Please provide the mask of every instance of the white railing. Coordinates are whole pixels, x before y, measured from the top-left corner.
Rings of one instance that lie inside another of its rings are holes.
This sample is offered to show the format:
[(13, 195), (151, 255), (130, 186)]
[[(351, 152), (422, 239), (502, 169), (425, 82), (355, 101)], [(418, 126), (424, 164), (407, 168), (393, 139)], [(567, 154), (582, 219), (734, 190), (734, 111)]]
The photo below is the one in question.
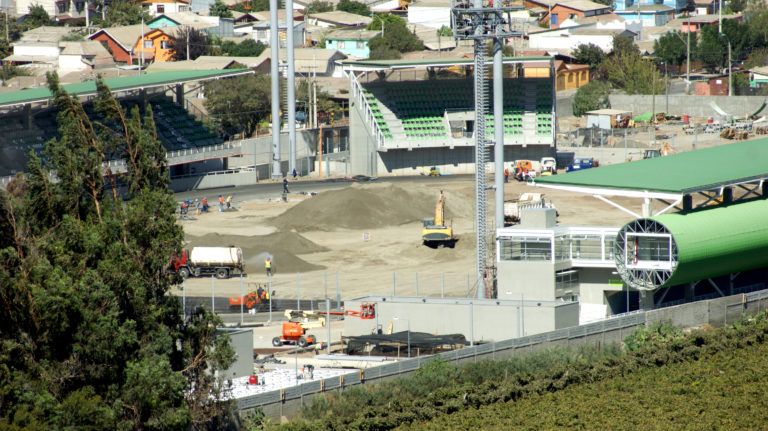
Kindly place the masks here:
[(366, 99), (361, 85), (354, 73), (351, 73), (351, 78), (353, 85), (353, 96), (357, 101), (359, 106), (363, 106), (362, 110), (364, 114), (366, 124), (368, 124), (373, 135), (376, 137), (377, 147), (382, 147), (384, 144), (384, 137), (374, 115), (369, 103)]

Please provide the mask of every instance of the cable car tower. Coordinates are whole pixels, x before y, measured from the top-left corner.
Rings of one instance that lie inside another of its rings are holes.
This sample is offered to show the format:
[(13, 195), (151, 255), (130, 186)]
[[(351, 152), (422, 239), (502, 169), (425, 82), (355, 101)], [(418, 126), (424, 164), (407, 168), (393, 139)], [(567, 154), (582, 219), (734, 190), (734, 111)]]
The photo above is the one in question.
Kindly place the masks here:
[[(485, 298), (491, 294), (490, 289), (486, 289), (488, 249), (487, 241), (486, 206), (486, 191), (488, 187), (486, 178), (487, 146), (494, 141), (495, 179), (495, 228), (503, 227), (504, 146), (503, 137), (503, 90), (502, 53), (503, 39), (522, 36), (522, 31), (514, 26), (509, 12), (524, 9), (522, 4), (500, 4), (503, 0), (496, 0), (495, 6), (492, 0), (452, 0), (451, 18), (454, 38), (458, 40), (474, 40), (474, 72), (475, 118), (474, 129), (475, 143), (476, 251), (476, 277), (477, 283), (476, 298)], [(486, 41), (492, 41), (493, 49), (493, 64), (494, 140), (486, 139), (486, 114), (490, 109), (487, 92), (488, 84), (486, 77)]]

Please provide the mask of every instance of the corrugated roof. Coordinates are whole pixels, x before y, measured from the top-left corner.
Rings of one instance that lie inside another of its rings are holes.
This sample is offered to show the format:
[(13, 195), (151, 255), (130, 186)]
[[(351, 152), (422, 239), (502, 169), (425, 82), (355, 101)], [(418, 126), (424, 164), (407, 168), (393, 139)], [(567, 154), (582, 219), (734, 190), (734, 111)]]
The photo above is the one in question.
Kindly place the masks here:
[[(451, 58), (446, 56), (445, 58), (439, 59), (416, 61), (408, 59), (390, 60), (374, 60), (348, 61), (344, 62), (345, 66), (368, 68), (375, 69), (400, 68), (418, 67), (462, 65), (474, 64), (473, 58)], [(550, 61), (552, 57), (506, 57), (502, 60), (506, 63), (519, 63), (543, 61)]]
[(534, 183), (568, 186), (626, 190), (636, 190), (685, 194), (733, 183), (768, 177), (768, 138), (763, 138), (656, 158), (594, 168), (548, 177), (537, 178)]
[(594, 2), (587, 0), (567, 0), (563, 1), (558, 1), (556, 4), (564, 7), (576, 10), (583, 11), (588, 11), (610, 9), (610, 7), (606, 5)]
[(664, 226), (672, 235), (678, 250), (678, 264), (671, 276), (662, 287), (670, 286), (768, 266), (768, 200), (761, 199), (749, 202), (743, 202), (703, 209), (686, 213), (675, 213), (659, 215), (651, 218)]
[(125, 50), (130, 52), (138, 40), (142, 35), (142, 27), (144, 34), (154, 30), (144, 25), (139, 24), (127, 26), (111, 27), (102, 29), (90, 36), (89, 39), (93, 40), (98, 34), (106, 33), (111, 38), (120, 44)]
[(349, 26), (358, 26), (367, 25), (372, 22), (372, 18), (346, 12), (342, 11), (331, 11), (329, 12), (313, 13), (309, 15), (309, 19), (315, 19), (333, 24)]
[(337, 30), (328, 32), (325, 36), (326, 40), (369, 40), (375, 37), (380, 34), (380, 31), (364, 30)]
[[(119, 77), (104, 80), (106, 84), (112, 91), (165, 85), (173, 83), (204, 80), (216, 77), (246, 73), (250, 73), (250, 69), (232, 69), (234, 70), (169, 71)], [(0, 93), (0, 106), (15, 105), (50, 99), (51, 93), (47, 87), (36, 88)], [(96, 90), (95, 80), (63, 85), (66, 91), (72, 95), (94, 94)]]

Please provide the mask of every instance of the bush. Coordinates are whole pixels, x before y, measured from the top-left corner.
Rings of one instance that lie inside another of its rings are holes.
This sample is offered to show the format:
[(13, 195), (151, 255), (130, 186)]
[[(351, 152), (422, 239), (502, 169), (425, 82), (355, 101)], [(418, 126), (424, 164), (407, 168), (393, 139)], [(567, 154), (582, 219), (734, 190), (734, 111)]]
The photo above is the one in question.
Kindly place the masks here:
[(589, 111), (606, 108), (610, 108), (610, 102), (608, 98), (610, 91), (610, 85), (602, 81), (593, 81), (579, 88), (576, 93), (573, 100), (572, 107), (574, 116), (580, 116)]

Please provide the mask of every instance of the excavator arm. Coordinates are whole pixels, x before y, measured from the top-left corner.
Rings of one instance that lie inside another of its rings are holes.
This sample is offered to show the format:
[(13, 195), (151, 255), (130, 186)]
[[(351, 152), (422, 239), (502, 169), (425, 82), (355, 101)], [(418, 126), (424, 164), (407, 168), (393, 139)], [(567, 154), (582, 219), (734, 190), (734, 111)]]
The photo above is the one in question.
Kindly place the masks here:
[(436, 204), (435, 213), (434, 226), (445, 226), (444, 217), (445, 198), (443, 192), (441, 191), (438, 199)]

